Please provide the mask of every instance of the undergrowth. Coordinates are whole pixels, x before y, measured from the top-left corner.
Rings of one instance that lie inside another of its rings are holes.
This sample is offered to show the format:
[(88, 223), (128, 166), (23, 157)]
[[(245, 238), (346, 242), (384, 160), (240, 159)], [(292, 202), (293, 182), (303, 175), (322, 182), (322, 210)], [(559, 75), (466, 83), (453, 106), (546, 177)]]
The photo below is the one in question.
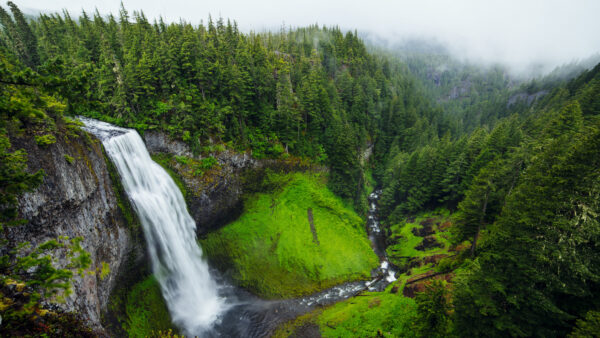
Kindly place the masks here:
[(151, 337), (158, 336), (159, 331), (166, 331), (172, 329), (173, 327), (168, 309), (163, 299), (160, 288), (157, 281), (153, 276), (149, 276), (144, 280), (136, 284), (128, 294), (126, 302), (126, 320), (124, 324), (124, 328), (129, 337)]

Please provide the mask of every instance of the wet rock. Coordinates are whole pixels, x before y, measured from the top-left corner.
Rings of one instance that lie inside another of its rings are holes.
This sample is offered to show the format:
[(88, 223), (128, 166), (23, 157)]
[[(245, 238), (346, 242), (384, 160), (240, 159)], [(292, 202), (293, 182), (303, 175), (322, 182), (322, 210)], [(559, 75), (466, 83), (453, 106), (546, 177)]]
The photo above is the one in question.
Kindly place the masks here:
[(415, 236), (424, 237), (431, 235), (435, 233), (432, 222), (427, 224), (423, 225), (420, 227), (416, 227), (411, 230), (412, 232)]
[[(173, 168), (182, 179), (189, 193), (187, 200), (189, 212), (196, 222), (198, 235), (202, 235), (237, 218), (243, 210), (241, 197), (243, 192), (243, 183), (241, 179), (244, 170), (257, 167), (259, 163), (246, 153), (235, 153), (228, 150), (211, 154), (218, 161), (218, 169), (208, 171), (199, 177), (183, 174), (184, 168), (178, 165)], [(196, 159), (201, 161), (202, 155), (194, 156), (187, 144), (183, 142), (171, 139), (168, 135), (160, 132), (151, 131), (144, 133), (144, 140), (149, 151), (152, 155), (163, 153), (180, 156), (185, 156)]]
[(313, 323), (307, 323), (296, 328), (293, 333), (288, 337), (293, 338), (318, 338), (322, 337), (320, 333), (319, 327), (317, 324)]

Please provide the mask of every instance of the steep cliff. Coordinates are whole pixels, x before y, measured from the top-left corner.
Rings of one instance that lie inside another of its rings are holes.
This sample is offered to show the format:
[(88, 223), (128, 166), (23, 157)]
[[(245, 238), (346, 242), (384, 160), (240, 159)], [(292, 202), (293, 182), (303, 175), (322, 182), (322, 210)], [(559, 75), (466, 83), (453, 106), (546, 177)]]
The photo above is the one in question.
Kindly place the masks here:
[[(117, 193), (111, 180), (110, 163), (107, 163), (100, 142), (93, 138), (60, 132), (56, 143), (41, 147), (30, 137), (17, 137), (11, 140), (14, 149), (25, 149), (28, 154), (28, 169), (33, 172), (43, 168), (45, 172), (44, 182), (34, 191), (23, 195), (19, 201), (19, 211), (21, 218), (26, 219), (26, 224), (9, 229), (7, 236), (11, 243), (27, 241), (34, 246), (48, 240), (63, 236), (83, 238), (81, 245), (91, 256), (91, 268), (84, 274), (75, 276), (72, 285), (72, 292), (59, 307), (66, 311), (73, 311), (82, 316), (91, 327), (102, 332), (101, 317), (107, 306), (110, 294), (116, 284), (117, 277), (124, 268), (124, 263), (131, 253), (140, 249), (133, 245), (132, 231), (126, 216), (122, 209), (124, 201)], [(58, 251), (55, 255), (61, 268), (66, 265), (67, 259), (65, 252)]]
[[(214, 166), (205, 170), (200, 176), (190, 172), (190, 166), (173, 160), (168, 161), (168, 166), (173, 169), (183, 181), (187, 194), (186, 199), (189, 211), (197, 224), (197, 230), (199, 234), (204, 234), (237, 218), (242, 210), (242, 203), (243, 183), (242, 176), (246, 169), (258, 168), (261, 164), (246, 153), (236, 153), (227, 150), (214, 153), (209, 157), (215, 159)], [(194, 156), (187, 145), (182, 142), (170, 139), (166, 134), (157, 132), (145, 132), (144, 137), (149, 152), (154, 155), (165, 154), (176, 156), (184, 156), (192, 159), (201, 160), (203, 156)]]

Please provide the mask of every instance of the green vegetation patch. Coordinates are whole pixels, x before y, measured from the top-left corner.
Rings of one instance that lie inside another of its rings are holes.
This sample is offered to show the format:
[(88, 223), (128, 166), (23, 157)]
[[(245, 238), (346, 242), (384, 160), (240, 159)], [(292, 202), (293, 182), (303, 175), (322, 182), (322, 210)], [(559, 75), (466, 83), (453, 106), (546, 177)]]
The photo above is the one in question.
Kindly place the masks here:
[(390, 293), (391, 285), (383, 292), (367, 292), (325, 308), (320, 308), (284, 324), (274, 333), (274, 337), (287, 337), (299, 335), (305, 327), (316, 326), (323, 337), (410, 337), (415, 336), (411, 327), (416, 315), (416, 304), (413, 298), (403, 297), (401, 293)]
[(403, 337), (412, 336), (411, 324), (416, 313), (415, 301), (411, 298), (404, 297), (400, 294), (395, 294), (388, 292), (375, 292), (371, 293), (365, 293), (361, 295), (336, 304), (324, 310), (317, 320), (321, 333), (325, 337)]
[(56, 138), (54, 135), (50, 134), (46, 134), (46, 135), (37, 136), (37, 134), (34, 138), (36, 142), (39, 146), (47, 146), (56, 143)]
[[(422, 213), (414, 218), (390, 226), (391, 234), (389, 238), (390, 245), (387, 247), (386, 251), (391, 262), (395, 265), (402, 267), (407, 265), (410, 260), (441, 254), (447, 254), (450, 247), (449, 234), (445, 229), (439, 229), (449, 222), (449, 211), (441, 209), (434, 212)], [(425, 237), (435, 240), (434, 244), (430, 247), (424, 246)], [(425, 230), (427, 227), (429, 231)]]
[(168, 309), (163, 299), (160, 288), (157, 281), (153, 276), (149, 276), (144, 280), (136, 284), (128, 294), (126, 304), (126, 320), (124, 324), (124, 328), (129, 337), (148, 337), (157, 336), (160, 331), (167, 331), (173, 328), (173, 327)]
[(65, 159), (69, 164), (73, 164), (75, 160), (74, 157), (71, 156), (67, 154), (65, 154), (63, 155)]
[[(201, 245), (211, 260), (222, 266), (232, 268), (233, 276), (242, 286), (264, 297), (293, 297), (311, 293), (346, 281), (369, 278), (371, 269), (377, 266), (378, 260), (370, 246), (362, 219), (326, 188), (321, 176), (317, 174), (297, 173), (284, 175), (270, 175), (272, 180), (288, 182), (282, 189), (271, 193), (258, 193), (248, 196), (244, 212), (238, 220), (201, 240)], [(309, 220), (312, 214), (312, 228)]]

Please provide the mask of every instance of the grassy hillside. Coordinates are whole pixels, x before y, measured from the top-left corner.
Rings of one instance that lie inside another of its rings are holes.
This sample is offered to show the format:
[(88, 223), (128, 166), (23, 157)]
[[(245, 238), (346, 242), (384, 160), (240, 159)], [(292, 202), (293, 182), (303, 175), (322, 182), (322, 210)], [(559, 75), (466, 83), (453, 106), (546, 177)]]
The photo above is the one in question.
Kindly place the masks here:
[[(311, 293), (345, 281), (369, 278), (371, 269), (377, 266), (378, 260), (372, 250), (364, 228), (364, 221), (337, 197), (327, 189), (320, 174), (296, 174), (272, 175), (270, 180), (279, 182), (282, 187), (271, 193), (258, 193), (248, 196), (244, 212), (239, 219), (200, 241), (203, 249), (210, 259), (224, 267), (231, 267), (232, 277), (245, 287), (263, 297), (293, 297)], [(312, 227), (309, 220), (312, 213)]]

